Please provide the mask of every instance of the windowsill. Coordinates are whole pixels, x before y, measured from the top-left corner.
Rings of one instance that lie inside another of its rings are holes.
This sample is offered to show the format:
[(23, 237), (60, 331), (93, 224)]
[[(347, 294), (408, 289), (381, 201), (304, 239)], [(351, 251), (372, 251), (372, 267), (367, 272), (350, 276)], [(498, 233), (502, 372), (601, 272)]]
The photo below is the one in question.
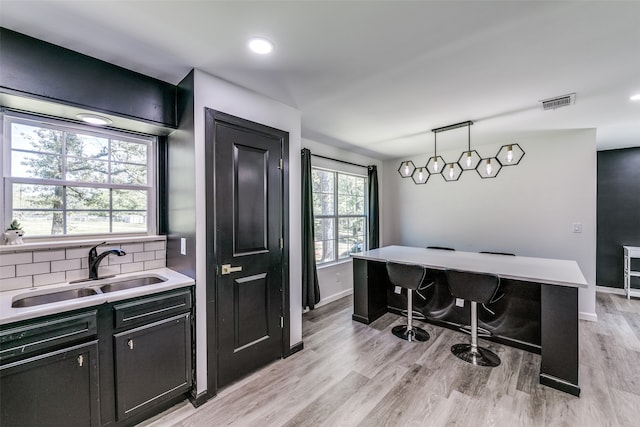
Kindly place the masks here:
[(130, 243), (153, 241), (162, 240), (166, 240), (166, 235), (142, 235), (138, 236), (106, 237), (94, 237), (82, 239), (65, 240), (67, 239), (28, 242), (18, 245), (0, 245), (0, 253), (19, 252), (47, 249), (63, 248), (80, 247), (98, 244), (102, 242), (109, 244)]
[(344, 264), (351, 263), (352, 259), (353, 258), (349, 258), (347, 259), (343, 259), (338, 261), (326, 263), (319, 265), (316, 266), (318, 270), (331, 267), (338, 266)]

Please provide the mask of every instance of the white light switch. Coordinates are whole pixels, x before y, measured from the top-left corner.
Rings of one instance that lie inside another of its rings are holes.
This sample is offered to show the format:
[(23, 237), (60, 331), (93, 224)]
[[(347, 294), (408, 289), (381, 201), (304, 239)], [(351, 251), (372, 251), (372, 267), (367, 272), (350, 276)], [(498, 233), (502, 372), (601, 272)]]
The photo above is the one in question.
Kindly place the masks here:
[(459, 307), (464, 307), (464, 299), (458, 298), (456, 298), (456, 306)]
[(573, 233), (581, 233), (582, 231), (582, 223), (573, 223), (572, 226)]
[(187, 254), (186, 245), (186, 238), (181, 238), (180, 241), (180, 251), (181, 255), (185, 255)]

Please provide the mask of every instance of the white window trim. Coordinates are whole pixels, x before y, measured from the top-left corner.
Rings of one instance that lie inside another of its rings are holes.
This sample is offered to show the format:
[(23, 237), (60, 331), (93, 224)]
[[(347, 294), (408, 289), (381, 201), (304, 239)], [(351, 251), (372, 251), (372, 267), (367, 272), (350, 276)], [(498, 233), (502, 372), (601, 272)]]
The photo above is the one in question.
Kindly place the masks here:
[(59, 185), (61, 181), (32, 178), (10, 177), (11, 163), (11, 143), (8, 139), (10, 134), (9, 127), (12, 122), (22, 122), (26, 121), (43, 123), (46, 127), (63, 131), (77, 130), (86, 134), (103, 136), (107, 134), (122, 138), (127, 141), (143, 140), (152, 142), (148, 145), (147, 160), (147, 187), (123, 184), (88, 183), (86, 182), (64, 181), (64, 185), (74, 185), (93, 188), (130, 189), (146, 189), (148, 194), (147, 201), (147, 232), (121, 232), (90, 234), (73, 234), (38, 236), (28, 236), (28, 229), (22, 239), (26, 242), (39, 242), (86, 239), (98, 239), (110, 236), (124, 237), (147, 236), (155, 236), (157, 232), (158, 217), (157, 200), (158, 192), (156, 155), (157, 151), (158, 140), (156, 136), (136, 133), (110, 128), (101, 128), (102, 132), (93, 126), (54, 118), (28, 114), (12, 111), (0, 111), (0, 139), (2, 143), (2, 162), (0, 162), (0, 176), (4, 182), (0, 187), (0, 198), (3, 202), (4, 209), (0, 211), (2, 229), (0, 233), (11, 223), (13, 210), (12, 191), (12, 183), (23, 183), (54, 184)]
[[(334, 173), (354, 176), (365, 179), (364, 205), (365, 211), (364, 215), (338, 215), (337, 210), (338, 203), (336, 198), (334, 206), (334, 215), (314, 215), (314, 222), (316, 218), (336, 218), (335, 231), (335, 254), (336, 258), (332, 260), (323, 262), (316, 262), (316, 268), (322, 268), (342, 264), (347, 262), (351, 262), (351, 257), (343, 258), (339, 258), (338, 250), (339, 238), (337, 237), (338, 231), (338, 222), (340, 218), (359, 218), (364, 217), (365, 219), (364, 245), (363, 250), (368, 249), (369, 225), (369, 213), (368, 209), (369, 205), (369, 198), (368, 191), (366, 190), (368, 183), (368, 175), (360, 174), (327, 167), (317, 166), (312, 166), (312, 173), (314, 169), (322, 170)], [(334, 187), (334, 189), (337, 189), (337, 178)], [(337, 193), (335, 193), (336, 197), (337, 199)]]

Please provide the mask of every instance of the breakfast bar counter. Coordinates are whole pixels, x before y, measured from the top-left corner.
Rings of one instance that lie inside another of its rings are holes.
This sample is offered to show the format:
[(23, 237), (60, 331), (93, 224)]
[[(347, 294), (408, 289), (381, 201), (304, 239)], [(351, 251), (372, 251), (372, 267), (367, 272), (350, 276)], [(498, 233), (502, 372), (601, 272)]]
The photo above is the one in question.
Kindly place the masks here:
[(498, 275), (501, 279), (499, 300), (480, 311), (479, 323), (485, 332), (482, 337), (490, 340), (541, 354), (542, 358), (540, 380), (542, 384), (579, 396), (580, 390), (578, 380), (578, 288), (587, 288), (587, 283), (576, 261), (432, 249), (398, 246), (390, 246), (353, 254), (354, 294), (354, 320), (369, 324), (388, 311), (399, 313), (406, 309), (406, 297), (397, 293), (386, 276), (385, 261), (422, 265), (427, 268), (429, 279), (433, 284), (418, 295), (423, 301), (413, 308), (427, 322), (457, 330), (469, 322), (468, 304), (461, 305), (448, 291), (444, 277), (444, 269), (453, 269)]

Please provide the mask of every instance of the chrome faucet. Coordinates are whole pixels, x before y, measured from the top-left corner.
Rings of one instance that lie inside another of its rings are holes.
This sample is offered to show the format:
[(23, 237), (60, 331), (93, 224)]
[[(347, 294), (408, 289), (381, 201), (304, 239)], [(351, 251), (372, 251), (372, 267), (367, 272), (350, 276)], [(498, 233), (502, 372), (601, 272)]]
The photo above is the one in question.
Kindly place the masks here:
[(126, 252), (120, 249), (116, 248), (112, 248), (107, 250), (103, 252), (99, 255), (97, 253), (97, 247), (106, 243), (107, 242), (103, 242), (96, 245), (90, 249), (88, 257), (89, 271), (89, 280), (95, 280), (99, 279), (98, 275), (98, 271), (99, 265), (104, 258), (110, 254), (114, 254), (120, 256), (126, 255)]

